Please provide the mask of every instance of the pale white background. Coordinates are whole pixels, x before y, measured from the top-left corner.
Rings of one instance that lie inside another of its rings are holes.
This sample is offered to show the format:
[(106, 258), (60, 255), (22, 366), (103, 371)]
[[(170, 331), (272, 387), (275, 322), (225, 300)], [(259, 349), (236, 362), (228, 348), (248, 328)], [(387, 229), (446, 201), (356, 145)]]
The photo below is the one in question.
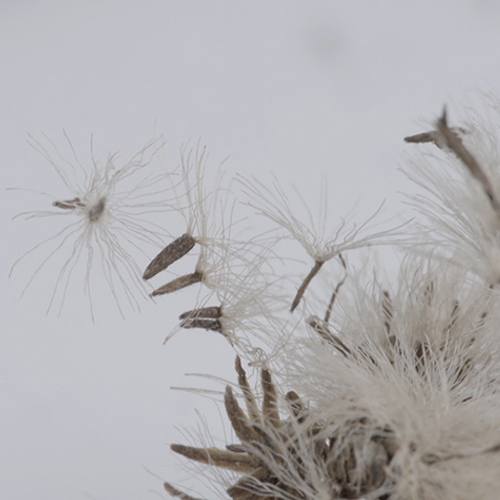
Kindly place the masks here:
[[(395, 1), (99, 1), (0, 1), (0, 137), (1, 187), (26, 187), (52, 191), (58, 187), (53, 170), (26, 143), (27, 134), (45, 133), (61, 145), (64, 128), (84, 157), (88, 154), (90, 133), (102, 154), (118, 150), (132, 154), (157, 133), (164, 133), (168, 140), (164, 161), (176, 164), (181, 144), (201, 138), (211, 151), (210, 165), (217, 168), (227, 156), (226, 171), (265, 176), (271, 170), (287, 185), (295, 182), (307, 197), (314, 198), (322, 173), (329, 179), (332, 207), (341, 215), (357, 203), (361, 208), (374, 209), (386, 197), (388, 216), (400, 212), (399, 190), (412, 190), (397, 170), (404, 155), (403, 135), (420, 132), (422, 122), (437, 116), (445, 103), (457, 102), (479, 90), (500, 91), (500, 9), (497, 2), (464, 0), (407, 2)], [(182, 332), (164, 347), (162, 343), (185, 304), (185, 295), (145, 306), (142, 313), (123, 322), (112, 309), (93, 325), (76, 298), (68, 297), (69, 316), (45, 316), (48, 289), (40, 282), (21, 300), (22, 277), (6, 279), (13, 261), (56, 228), (51, 221), (11, 222), (11, 217), (27, 208), (44, 209), (45, 198), (14, 191), (2, 191), (0, 386), (0, 498), (8, 500), (121, 500), (166, 498), (161, 479), (195, 487), (195, 482), (168, 450), (170, 442), (185, 442), (181, 429), (194, 429), (199, 421), (194, 408), (206, 414), (211, 427), (223, 438), (228, 429), (212, 401), (193, 394), (170, 390), (171, 386), (203, 386), (218, 389), (222, 386), (185, 377), (185, 373), (207, 373), (230, 378), (233, 355), (223, 339), (206, 332)], [(182, 227), (172, 227), (170, 232), (180, 234)]]

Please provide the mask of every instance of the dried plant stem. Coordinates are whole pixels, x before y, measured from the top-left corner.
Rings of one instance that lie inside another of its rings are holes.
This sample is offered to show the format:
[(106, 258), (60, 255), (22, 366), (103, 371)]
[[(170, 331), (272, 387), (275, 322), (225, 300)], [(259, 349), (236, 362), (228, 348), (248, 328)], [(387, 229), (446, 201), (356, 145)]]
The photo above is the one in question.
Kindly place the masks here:
[(202, 273), (196, 271), (196, 272), (181, 276), (182, 277), (177, 278), (157, 289), (150, 294), (152, 297), (154, 296), (172, 293), (187, 287), (191, 285), (202, 281), (203, 277)]
[(300, 302), (308, 286), (311, 281), (316, 275), (320, 270), (324, 263), (324, 261), (316, 261), (313, 267), (300, 286), (296, 294), (291, 307), (290, 311), (293, 312), (296, 308)]
[(188, 253), (194, 246), (196, 242), (192, 236), (187, 233), (176, 239), (161, 251), (151, 262), (146, 269), (143, 275), (143, 280), (148, 280), (167, 268), (173, 263)]

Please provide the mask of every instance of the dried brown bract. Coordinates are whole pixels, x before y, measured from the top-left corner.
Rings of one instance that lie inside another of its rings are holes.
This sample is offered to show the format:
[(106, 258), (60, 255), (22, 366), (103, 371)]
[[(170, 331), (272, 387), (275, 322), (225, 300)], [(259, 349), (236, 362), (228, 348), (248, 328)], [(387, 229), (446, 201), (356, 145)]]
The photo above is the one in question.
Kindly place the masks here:
[[(232, 500), (283, 499), (298, 499), (315, 498), (319, 492), (311, 468), (323, 476), (323, 482), (333, 499), (360, 499), (370, 492), (372, 499), (388, 499), (382, 487), (392, 481), (385, 472), (397, 449), (395, 440), (390, 429), (375, 428), (366, 418), (351, 420), (346, 428), (330, 422), (314, 420), (306, 406), (295, 392), (289, 391), (285, 398), (289, 416), (283, 420), (278, 409), (278, 392), (269, 370), (261, 370), (263, 401), (260, 411), (239, 358), (237, 358), (235, 367), (238, 374), (238, 382), (246, 404), (246, 413), (240, 406), (230, 387), (226, 387), (225, 408), (233, 429), (242, 444), (229, 444), (226, 450), (189, 447), (175, 444), (171, 446), (172, 450), (192, 460), (244, 474), (226, 491)], [(167, 490), (173, 495), (187, 500), (191, 499), (169, 485)]]

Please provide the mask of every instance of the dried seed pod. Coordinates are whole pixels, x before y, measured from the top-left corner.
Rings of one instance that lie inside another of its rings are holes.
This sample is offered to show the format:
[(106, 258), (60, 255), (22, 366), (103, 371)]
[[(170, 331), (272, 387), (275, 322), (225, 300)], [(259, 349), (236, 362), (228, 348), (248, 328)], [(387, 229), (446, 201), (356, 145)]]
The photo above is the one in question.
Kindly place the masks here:
[(143, 275), (143, 280), (148, 280), (167, 268), (173, 263), (188, 253), (194, 246), (196, 242), (194, 238), (186, 233), (176, 239), (161, 251), (151, 262), (146, 269)]
[(203, 277), (202, 273), (196, 271), (193, 273), (187, 274), (175, 279), (152, 292), (150, 295), (153, 297), (154, 296), (172, 293), (187, 287), (191, 285), (202, 281)]

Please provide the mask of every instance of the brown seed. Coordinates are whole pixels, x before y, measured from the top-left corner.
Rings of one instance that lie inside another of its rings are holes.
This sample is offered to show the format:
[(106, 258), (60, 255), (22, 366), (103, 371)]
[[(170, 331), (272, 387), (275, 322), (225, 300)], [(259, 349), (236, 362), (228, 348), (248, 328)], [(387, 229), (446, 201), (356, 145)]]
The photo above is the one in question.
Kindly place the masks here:
[(200, 318), (191, 318), (189, 317), (181, 321), (180, 326), (181, 328), (190, 329), (198, 328), (205, 329), (211, 331), (222, 332), (222, 327), (220, 322), (218, 319)]
[(201, 282), (203, 278), (203, 274), (199, 272), (194, 272), (180, 277), (175, 279), (152, 292), (150, 296), (154, 296), (166, 294), (175, 292), (196, 283)]
[(194, 246), (196, 242), (194, 238), (186, 233), (175, 240), (166, 247), (153, 259), (144, 272), (143, 279), (148, 280), (167, 268), (173, 263), (188, 253)]
[(221, 306), (212, 306), (210, 307), (200, 308), (191, 310), (181, 314), (178, 319), (197, 318), (220, 318), (222, 315)]
[(65, 209), (74, 209), (78, 206), (83, 208), (83, 205), (78, 197), (75, 198), (71, 200), (55, 201), (52, 205), (58, 208)]
[(104, 211), (106, 202), (106, 198), (102, 197), (98, 202), (98, 203), (92, 206), (88, 213), (89, 221), (94, 222), (98, 221)]
[(325, 261), (316, 261), (313, 267), (300, 286), (292, 303), (290, 311), (293, 312), (296, 308), (300, 302), (308, 286), (311, 281), (319, 271), (323, 265)]

